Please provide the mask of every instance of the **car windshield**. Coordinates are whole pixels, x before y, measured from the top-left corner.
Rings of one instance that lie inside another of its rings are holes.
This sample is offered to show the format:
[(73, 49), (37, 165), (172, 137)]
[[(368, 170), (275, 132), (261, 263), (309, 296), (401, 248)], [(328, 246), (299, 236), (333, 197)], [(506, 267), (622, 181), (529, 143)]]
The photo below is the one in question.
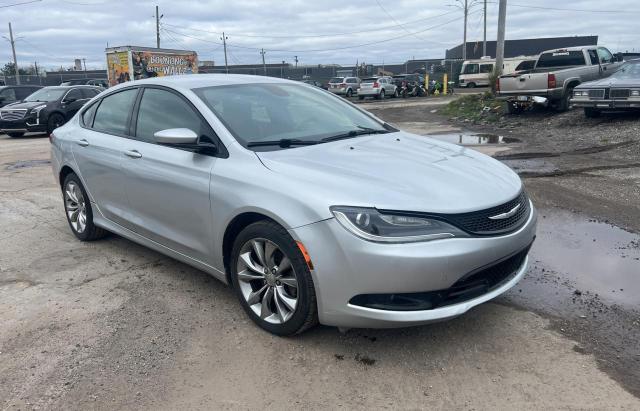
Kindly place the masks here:
[(329, 83), (342, 83), (344, 80), (344, 78), (342, 77), (335, 77), (330, 79)]
[(297, 143), (313, 142), (357, 131), (351, 136), (368, 133), (385, 132), (389, 131), (381, 123), (337, 97), (319, 89), (293, 84), (242, 84), (227, 86), (217, 86), (195, 89), (193, 90), (217, 116), (240, 143), (247, 146), (262, 142), (285, 140), (293, 140)]
[(24, 101), (29, 102), (33, 102), (37, 101), (48, 102), (57, 100), (63, 96), (68, 89), (60, 87), (48, 87), (39, 90), (26, 97)]
[(611, 78), (624, 79), (635, 79), (640, 81), (640, 62), (627, 62), (620, 67), (620, 69), (610, 76)]

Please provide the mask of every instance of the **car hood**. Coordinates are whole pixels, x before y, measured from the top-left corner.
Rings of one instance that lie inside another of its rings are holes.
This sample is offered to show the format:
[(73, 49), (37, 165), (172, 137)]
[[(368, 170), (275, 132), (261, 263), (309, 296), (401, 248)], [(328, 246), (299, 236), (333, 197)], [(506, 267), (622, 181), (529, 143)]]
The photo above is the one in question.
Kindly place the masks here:
[(355, 138), (310, 146), (274, 151), (256, 153), (262, 162), (268, 169), (286, 176), (291, 188), (306, 196), (329, 205), (342, 205), (368, 207), (383, 209), (443, 213), (457, 213), (479, 210), (499, 205), (516, 197), (522, 189), (521, 180), (512, 170), (498, 161), (471, 149), (403, 132), (380, 135), (368, 135)]
[(3, 110), (20, 109), (31, 109), (31, 108), (45, 104), (45, 105), (48, 103), (44, 102), (16, 102), (3, 106), (5, 107), (2, 107)]
[(585, 88), (585, 89), (597, 87), (640, 87), (640, 78), (636, 79), (620, 79), (608, 77), (601, 79), (583, 83), (576, 88)]

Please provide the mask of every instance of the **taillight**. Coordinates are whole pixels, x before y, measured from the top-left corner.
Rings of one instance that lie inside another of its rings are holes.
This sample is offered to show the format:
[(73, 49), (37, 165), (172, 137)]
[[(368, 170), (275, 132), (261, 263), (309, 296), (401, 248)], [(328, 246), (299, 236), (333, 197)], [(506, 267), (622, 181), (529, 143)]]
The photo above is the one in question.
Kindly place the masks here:
[(547, 88), (550, 89), (556, 88), (556, 79), (555, 74), (548, 74), (548, 84)]
[(500, 90), (500, 80), (499, 76), (496, 80), (496, 82), (495, 86), (496, 92), (499, 92)]
[(374, 82), (373, 85), (374, 88), (378, 88), (379, 87), (379, 83), (378, 82)]
[(340, 86), (342, 87), (346, 87), (346, 83), (341, 83)]

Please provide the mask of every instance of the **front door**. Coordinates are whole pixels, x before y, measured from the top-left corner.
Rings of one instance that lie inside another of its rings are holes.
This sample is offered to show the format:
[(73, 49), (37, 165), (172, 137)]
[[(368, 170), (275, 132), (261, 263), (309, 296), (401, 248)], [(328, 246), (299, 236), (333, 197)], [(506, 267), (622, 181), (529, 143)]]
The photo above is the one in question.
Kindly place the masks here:
[(153, 136), (156, 131), (174, 128), (189, 128), (201, 136), (213, 137), (213, 131), (186, 99), (175, 92), (163, 88), (145, 87), (140, 103), (137, 118), (134, 122), (136, 140), (129, 140), (123, 147), (124, 155), (125, 185), (130, 207), (128, 228), (158, 243), (206, 263), (211, 263), (213, 245), (212, 236), (212, 214), (210, 198), (210, 181), (212, 168), (218, 159), (212, 156), (170, 146), (156, 144)]

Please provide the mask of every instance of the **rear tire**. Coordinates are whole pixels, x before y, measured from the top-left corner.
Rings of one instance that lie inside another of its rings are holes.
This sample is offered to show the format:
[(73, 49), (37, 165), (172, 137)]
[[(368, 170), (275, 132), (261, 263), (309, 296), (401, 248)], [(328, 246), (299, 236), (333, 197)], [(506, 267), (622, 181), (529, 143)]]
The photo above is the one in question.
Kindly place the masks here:
[[(318, 323), (316, 295), (310, 271), (306, 261), (296, 242), (283, 227), (272, 221), (260, 221), (246, 227), (235, 239), (231, 255), (230, 270), (231, 283), (244, 310), (255, 323), (268, 332), (282, 336), (298, 334)], [(288, 260), (286, 269), (284, 259)]]
[(24, 136), (25, 133), (23, 132), (9, 132), (6, 134), (10, 137), (14, 138), (18, 138)]
[(349, 98), (351, 98), (353, 94), (353, 93), (352, 89), (348, 89), (346, 93), (346, 97)]
[(564, 112), (568, 110), (570, 105), (570, 99), (573, 94), (573, 88), (568, 88), (565, 92), (562, 97), (558, 102), (556, 106), (556, 111), (559, 112)]
[(584, 113), (585, 117), (590, 118), (596, 118), (600, 116), (602, 112), (600, 112), (602, 111), (594, 108), (586, 107), (584, 109)]
[(378, 99), (383, 100), (385, 99), (385, 91), (383, 90), (381, 90), (377, 97)]
[(476, 86), (476, 84), (472, 82), (468, 83), (467, 84), (467, 88), (475, 88)]
[(93, 213), (90, 200), (78, 176), (74, 173), (69, 173), (64, 180), (62, 191), (66, 217), (73, 234), (81, 241), (92, 241), (100, 239), (106, 236), (109, 232), (93, 224)]

